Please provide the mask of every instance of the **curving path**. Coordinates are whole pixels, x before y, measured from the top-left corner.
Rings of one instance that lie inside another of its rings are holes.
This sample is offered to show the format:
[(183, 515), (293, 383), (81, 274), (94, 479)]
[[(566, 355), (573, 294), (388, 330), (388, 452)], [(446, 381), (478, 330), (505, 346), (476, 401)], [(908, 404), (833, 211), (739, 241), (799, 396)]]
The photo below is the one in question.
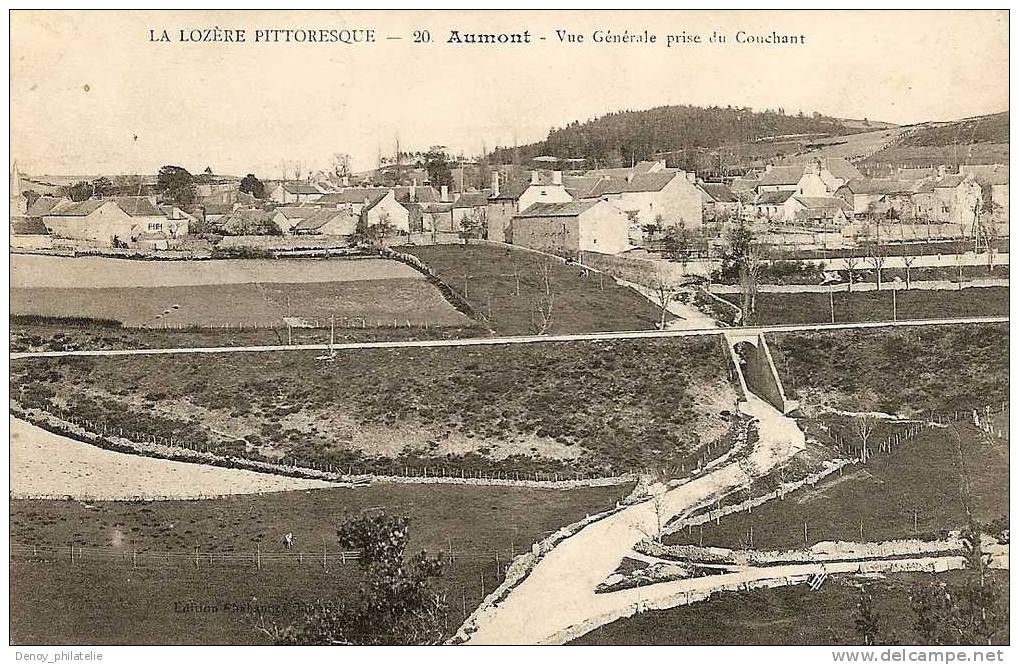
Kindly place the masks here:
[(539, 644), (557, 640), (557, 635), (599, 617), (627, 611), (633, 604), (632, 594), (625, 592), (595, 594), (595, 588), (610, 575), (638, 542), (657, 533), (658, 525), (748, 481), (747, 471), (756, 476), (762, 475), (790, 458), (805, 445), (804, 435), (795, 422), (752, 394), (742, 406), (744, 412), (758, 419), (759, 435), (757, 445), (749, 456), (750, 465), (734, 461), (679, 486), (659, 494), (657, 498), (626, 508), (588, 526), (558, 544), (539, 561), (524, 580), (501, 601), (493, 606), (482, 608), (476, 615), (476, 631), (466, 635), (466, 644)]

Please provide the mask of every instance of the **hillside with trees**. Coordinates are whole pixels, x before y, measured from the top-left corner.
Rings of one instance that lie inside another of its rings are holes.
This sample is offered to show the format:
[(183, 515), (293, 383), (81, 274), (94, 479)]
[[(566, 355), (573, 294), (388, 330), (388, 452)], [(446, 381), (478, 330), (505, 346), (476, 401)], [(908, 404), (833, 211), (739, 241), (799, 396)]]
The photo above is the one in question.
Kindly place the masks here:
[(969, 145), (983, 143), (1009, 143), (1009, 112), (969, 118), (949, 123), (941, 123), (925, 125), (905, 134), (896, 144), (904, 146), (934, 146)]
[(756, 111), (747, 107), (704, 107), (681, 105), (615, 112), (584, 122), (574, 121), (565, 127), (552, 129), (545, 140), (524, 146), (496, 148), (492, 156), (494, 163), (507, 163), (530, 159), (539, 155), (550, 155), (564, 159), (584, 159), (587, 167), (613, 167), (681, 150), (699, 149), (710, 150), (725, 146), (750, 143), (782, 137), (825, 136), (850, 134), (866, 130), (856, 121), (845, 121), (816, 113), (788, 115), (784, 109)]

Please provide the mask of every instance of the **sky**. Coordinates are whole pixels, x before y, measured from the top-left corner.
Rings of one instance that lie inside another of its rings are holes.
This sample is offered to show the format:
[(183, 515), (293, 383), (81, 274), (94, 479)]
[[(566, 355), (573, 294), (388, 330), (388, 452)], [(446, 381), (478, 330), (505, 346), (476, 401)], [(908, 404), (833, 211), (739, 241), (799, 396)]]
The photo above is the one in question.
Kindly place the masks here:
[[(23, 172), (38, 174), (150, 173), (171, 162), (199, 172), (208, 165), (217, 173), (279, 177), (281, 160), (300, 161), (306, 169), (327, 168), (334, 153), (350, 153), (356, 171), (375, 167), (379, 152), (392, 153), (397, 139), (405, 151), (441, 144), (466, 153), (545, 138), (550, 128), (616, 111), (674, 104), (751, 106), (907, 124), (929, 120), (947, 120), (1008, 110), (1008, 15), (1003, 11), (810, 12), (806, 11), (544, 12), (529, 11), (343, 12), (168, 11), (30, 12), (11, 12), (11, 158)], [(376, 43), (254, 43), (254, 30), (269, 28), (374, 29)], [(446, 43), (452, 29), (465, 33), (530, 33), (531, 44), (455, 45)], [(245, 28), (246, 43), (180, 43), (179, 29)], [(732, 40), (737, 33), (806, 35), (803, 45), (738, 45)], [(657, 34), (656, 44), (605, 44), (591, 41), (594, 30)], [(725, 44), (700, 43), (666, 47), (666, 35), (688, 33), (708, 37), (715, 31), (728, 37)], [(560, 44), (557, 29), (584, 36), (584, 43)], [(428, 30), (430, 43), (413, 44), (414, 30)], [(166, 29), (175, 42), (151, 42)]]

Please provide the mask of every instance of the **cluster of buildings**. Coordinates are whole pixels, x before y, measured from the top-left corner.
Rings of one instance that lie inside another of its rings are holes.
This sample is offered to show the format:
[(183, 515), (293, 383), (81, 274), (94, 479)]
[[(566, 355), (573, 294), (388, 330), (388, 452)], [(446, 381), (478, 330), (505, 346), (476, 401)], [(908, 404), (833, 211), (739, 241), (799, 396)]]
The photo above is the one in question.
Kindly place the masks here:
[(972, 225), (977, 209), (1008, 218), (1008, 166), (963, 166), (954, 174), (942, 168), (897, 170), (891, 177), (867, 178), (846, 159), (828, 158), (795, 165), (774, 165), (721, 182), (704, 182), (691, 172), (667, 167), (664, 161), (642, 161), (630, 167), (588, 170), (584, 172), (493, 167), (488, 188), (456, 191), (416, 181), (396, 186), (352, 186), (310, 181), (267, 182), (263, 199), (239, 190), (240, 178), (205, 173), (196, 178), (197, 203), (184, 209), (161, 202), (157, 196), (116, 196), (78, 201), (47, 193), (28, 203), (20, 194), (20, 177), (12, 173), (12, 239), (49, 236), (111, 246), (171, 247), (196, 231), (233, 236), (276, 235), (295, 238), (313, 236), (349, 242), (358, 234), (382, 224), (397, 241), (427, 242), (440, 234), (470, 234), (490, 240), (561, 253), (588, 251), (616, 254), (647, 244), (675, 227), (719, 237), (725, 225), (737, 220), (752, 222), (771, 233), (856, 233), (860, 224), (876, 218), (901, 223), (945, 224)]

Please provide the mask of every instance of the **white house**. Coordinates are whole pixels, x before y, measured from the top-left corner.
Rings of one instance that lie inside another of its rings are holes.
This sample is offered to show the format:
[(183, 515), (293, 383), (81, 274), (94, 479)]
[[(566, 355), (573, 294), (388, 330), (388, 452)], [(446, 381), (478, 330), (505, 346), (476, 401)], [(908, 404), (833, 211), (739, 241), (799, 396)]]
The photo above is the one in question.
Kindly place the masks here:
[(609, 254), (617, 254), (630, 248), (628, 240), (628, 219), (625, 213), (612, 204), (602, 200), (586, 200), (554, 203), (536, 203), (514, 215), (510, 225), (510, 240), (513, 244), (539, 250), (568, 255), (581, 251), (591, 251)]
[(307, 182), (287, 181), (276, 185), (270, 192), (268, 198), (273, 201), (280, 204), (287, 204), (317, 201), (322, 196), (324, 192), (314, 185)]

